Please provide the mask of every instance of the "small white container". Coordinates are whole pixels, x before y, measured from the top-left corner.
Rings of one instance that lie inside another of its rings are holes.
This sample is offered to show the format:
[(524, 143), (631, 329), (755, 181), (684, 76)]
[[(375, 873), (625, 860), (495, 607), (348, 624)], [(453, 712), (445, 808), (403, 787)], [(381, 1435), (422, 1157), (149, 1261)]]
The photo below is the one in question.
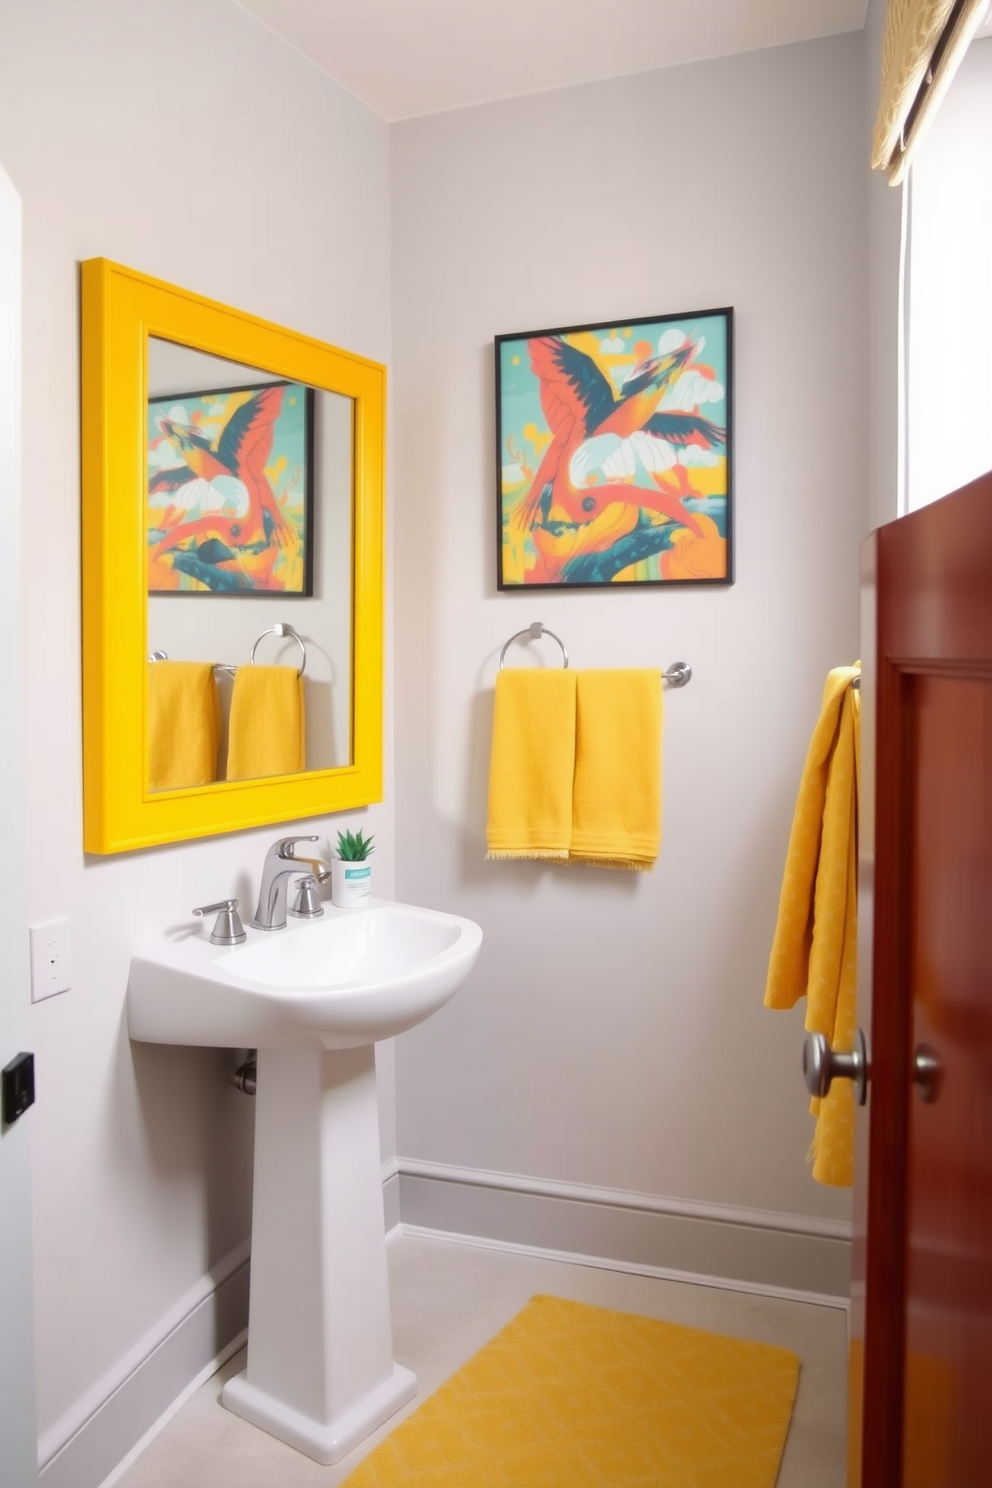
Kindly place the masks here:
[(369, 898), (371, 887), (371, 865), (368, 860), (348, 861), (332, 858), (332, 905), (342, 908), (353, 908), (362, 907)]

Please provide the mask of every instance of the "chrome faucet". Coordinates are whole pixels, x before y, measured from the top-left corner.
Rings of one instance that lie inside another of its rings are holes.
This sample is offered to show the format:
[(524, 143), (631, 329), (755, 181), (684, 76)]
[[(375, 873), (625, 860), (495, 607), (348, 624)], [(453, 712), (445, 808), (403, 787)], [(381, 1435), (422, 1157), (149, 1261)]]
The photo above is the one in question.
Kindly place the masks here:
[(257, 909), (253, 923), (255, 927), (264, 930), (275, 930), (286, 927), (288, 886), (290, 876), (309, 872), (319, 884), (325, 882), (331, 877), (330, 867), (320, 858), (297, 857), (294, 853), (295, 844), (302, 842), (317, 842), (317, 835), (280, 838), (269, 848), (264, 861)]

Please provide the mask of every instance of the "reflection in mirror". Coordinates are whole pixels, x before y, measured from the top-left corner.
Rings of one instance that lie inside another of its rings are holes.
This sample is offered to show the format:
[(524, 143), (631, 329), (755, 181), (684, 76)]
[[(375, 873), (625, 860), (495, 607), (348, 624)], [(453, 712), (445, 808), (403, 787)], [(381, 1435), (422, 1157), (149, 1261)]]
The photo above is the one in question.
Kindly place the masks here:
[(354, 400), (154, 337), (148, 339), (147, 523), (148, 555), (147, 643), (149, 652), (168, 659), (149, 662), (149, 790), (160, 791), (209, 782), (335, 768), (352, 763), (352, 549)]

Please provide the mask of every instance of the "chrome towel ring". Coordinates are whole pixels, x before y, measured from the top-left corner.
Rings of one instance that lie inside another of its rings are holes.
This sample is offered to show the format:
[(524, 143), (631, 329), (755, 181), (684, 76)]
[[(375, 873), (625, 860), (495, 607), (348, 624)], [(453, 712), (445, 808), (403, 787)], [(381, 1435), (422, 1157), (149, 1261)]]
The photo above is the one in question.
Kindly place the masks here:
[(302, 661), (297, 674), (302, 677), (305, 671), (307, 662), (307, 652), (304, 642), (291, 625), (287, 623), (278, 623), (261, 633), (252, 647), (250, 655), (250, 665), (256, 665), (255, 656), (261, 642), (266, 636), (271, 635), (289, 638), (295, 641), (300, 648), (302, 655)]
[(519, 631), (509, 638), (501, 650), (499, 661), (500, 670), (504, 669), (505, 656), (511, 644), (515, 641), (522, 638), (539, 639), (546, 635), (550, 637), (557, 643), (561, 650), (563, 659), (563, 668), (568, 668), (569, 662), (568, 654), (564, 644), (559, 636), (545, 627), (541, 622), (533, 622), (527, 629)]

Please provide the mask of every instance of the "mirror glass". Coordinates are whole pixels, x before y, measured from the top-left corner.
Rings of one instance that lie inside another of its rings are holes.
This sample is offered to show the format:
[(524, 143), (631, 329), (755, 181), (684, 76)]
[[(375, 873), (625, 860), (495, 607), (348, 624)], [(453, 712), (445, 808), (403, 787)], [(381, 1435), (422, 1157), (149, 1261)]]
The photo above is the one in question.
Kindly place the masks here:
[[(354, 400), (157, 337), (148, 337), (147, 540), (148, 550), (147, 641), (150, 658), (211, 664), (220, 716), (216, 781), (227, 781), (237, 751), (228, 752), (232, 694), (237, 670), (252, 664), (293, 668), (304, 667), (305, 771), (339, 768), (352, 763), (352, 583)], [(199, 782), (171, 779), (172, 789)], [(150, 778), (149, 790), (164, 789)], [(244, 729), (243, 711), (234, 727)]]
[(367, 358), (100, 258), (81, 264), (83, 762), (84, 850), (113, 853), (352, 810), (383, 799), (383, 523), (386, 367)]

